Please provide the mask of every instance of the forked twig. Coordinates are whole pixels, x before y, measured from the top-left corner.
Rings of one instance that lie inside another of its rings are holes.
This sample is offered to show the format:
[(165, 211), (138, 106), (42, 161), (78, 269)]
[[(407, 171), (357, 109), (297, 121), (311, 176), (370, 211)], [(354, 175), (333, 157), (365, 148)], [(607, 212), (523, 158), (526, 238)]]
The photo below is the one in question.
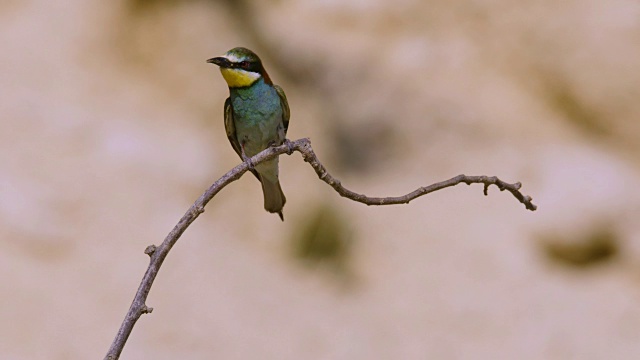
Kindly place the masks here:
[[(150, 263), (146, 271), (132, 303), (120, 328), (105, 358), (107, 360), (114, 360), (118, 359), (135, 324), (142, 314), (151, 313), (154, 309), (146, 306), (146, 301), (152, 285), (162, 264), (168, 253), (191, 223), (203, 212), (206, 205), (211, 199), (227, 185), (239, 179), (249, 169), (248, 162), (243, 162), (228, 172), (210, 186), (187, 211), (159, 246), (151, 245), (146, 248), (145, 253), (150, 256)], [(342, 196), (367, 205), (382, 205), (405, 204), (414, 199), (432, 192), (463, 183), (469, 185), (473, 183), (484, 184), (484, 193), (486, 196), (489, 185), (496, 185), (501, 191), (506, 190), (512, 193), (529, 210), (534, 211), (537, 207), (532, 202), (532, 197), (523, 195), (520, 191), (521, 183), (512, 184), (504, 182), (496, 177), (459, 175), (450, 179), (417, 189), (405, 195), (396, 197), (370, 197), (356, 193), (342, 186), (339, 180), (335, 179), (326, 169), (318, 159), (313, 150), (309, 139), (304, 138), (292, 142), (287, 140), (283, 145), (269, 148), (252, 157), (250, 161), (254, 166), (258, 164), (286, 153), (290, 154), (294, 151), (300, 152), (304, 160), (312, 166), (319, 178), (331, 186)]]

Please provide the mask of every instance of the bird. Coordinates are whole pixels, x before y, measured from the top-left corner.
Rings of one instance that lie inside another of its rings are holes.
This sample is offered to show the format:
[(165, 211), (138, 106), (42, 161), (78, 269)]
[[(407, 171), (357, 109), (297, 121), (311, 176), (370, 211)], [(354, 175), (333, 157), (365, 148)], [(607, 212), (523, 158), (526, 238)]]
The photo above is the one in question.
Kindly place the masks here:
[(249, 163), (250, 170), (261, 183), (264, 197), (264, 209), (270, 213), (277, 213), (284, 222), (283, 210), (286, 200), (279, 181), (279, 174), (278, 157), (254, 166), (248, 159), (271, 146), (279, 146), (285, 142), (289, 123), (290, 111), (286, 95), (281, 87), (273, 83), (265, 69), (260, 58), (252, 51), (243, 47), (235, 47), (221, 56), (208, 59), (207, 62), (218, 66), (229, 89), (229, 96), (224, 103), (224, 125), (227, 137), (232, 147), (242, 160)]

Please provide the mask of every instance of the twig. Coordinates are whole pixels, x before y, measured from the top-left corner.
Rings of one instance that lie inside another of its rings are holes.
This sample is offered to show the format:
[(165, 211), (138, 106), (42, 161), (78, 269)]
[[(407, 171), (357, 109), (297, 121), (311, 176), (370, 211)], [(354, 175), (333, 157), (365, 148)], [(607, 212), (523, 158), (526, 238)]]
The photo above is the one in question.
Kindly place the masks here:
[(507, 183), (501, 180), (496, 177), (459, 175), (450, 179), (427, 186), (419, 188), (412, 192), (402, 196), (381, 198), (377, 197), (370, 197), (356, 193), (342, 186), (340, 181), (334, 178), (319, 161), (314, 152), (308, 139), (302, 139), (295, 142), (296, 146), (295, 149), (301, 152), (305, 161), (312, 166), (319, 178), (331, 186), (342, 196), (367, 205), (386, 205), (405, 204), (414, 199), (432, 192), (456, 185), (462, 183), (469, 185), (473, 183), (480, 183), (484, 184), (484, 194), (488, 196), (488, 187), (495, 184), (501, 191), (507, 190), (513, 194), (529, 210), (534, 211), (538, 208), (533, 204), (531, 196), (524, 196), (519, 190), (522, 186), (520, 182), (512, 184)]
[[(168, 253), (191, 223), (203, 212), (206, 205), (212, 198), (226, 186), (240, 178), (249, 168), (247, 162), (243, 162), (228, 172), (212, 184), (206, 192), (193, 204), (159, 246), (151, 245), (146, 248), (145, 253), (150, 256), (150, 263), (123, 322), (104, 360), (117, 360), (135, 324), (142, 314), (151, 313), (154, 308), (147, 307), (145, 303), (153, 283), (162, 264)], [(421, 188), (403, 196), (382, 198), (370, 197), (350, 191), (342, 186), (340, 182), (327, 172), (326, 168), (321, 164), (313, 150), (309, 139), (303, 138), (292, 142), (288, 141), (284, 144), (277, 147), (271, 147), (250, 158), (252, 164), (256, 165), (286, 153), (290, 154), (294, 151), (300, 152), (304, 160), (312, 166), (319, 178), (331, 186), (342, 196), (367, 205), (382, 205), (405, 204), (416, 198), (438, 190), (462, 183), (469, 185), (473, 183), (479, 183), (484, 184), (484, 193), (486, 196), (489, 185), (496, 185), (501, 191), (506, 190), (510, 192), (528, 209), (533, 211), (537, 208), (532, 202), (532, 198), (524, 195), (518, 190), (522, 187), (520, 183), (511, 184), (504, 182), (496, 177), (459, 175), (450, 179)]]

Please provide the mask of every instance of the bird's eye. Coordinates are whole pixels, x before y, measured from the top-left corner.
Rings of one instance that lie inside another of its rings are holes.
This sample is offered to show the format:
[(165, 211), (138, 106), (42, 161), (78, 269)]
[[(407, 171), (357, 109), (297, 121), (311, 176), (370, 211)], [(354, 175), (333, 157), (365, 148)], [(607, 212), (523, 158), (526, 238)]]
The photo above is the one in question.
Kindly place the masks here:
[(248, 68), (250, 64), (248, 61), (243, 61), (239, 63), (240, 67), (244, 68)]

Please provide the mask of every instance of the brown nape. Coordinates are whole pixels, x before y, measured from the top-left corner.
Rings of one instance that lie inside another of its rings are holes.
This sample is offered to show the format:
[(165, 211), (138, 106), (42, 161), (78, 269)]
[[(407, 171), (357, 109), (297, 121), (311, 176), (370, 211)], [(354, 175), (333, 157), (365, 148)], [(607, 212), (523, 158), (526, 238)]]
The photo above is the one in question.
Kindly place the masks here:
[(261, 74), (263, 78), (265, 83), (269, 85), (273, 85), (273, 83), (268, 74), (262, 65), (261, 66), (260, 74)]

